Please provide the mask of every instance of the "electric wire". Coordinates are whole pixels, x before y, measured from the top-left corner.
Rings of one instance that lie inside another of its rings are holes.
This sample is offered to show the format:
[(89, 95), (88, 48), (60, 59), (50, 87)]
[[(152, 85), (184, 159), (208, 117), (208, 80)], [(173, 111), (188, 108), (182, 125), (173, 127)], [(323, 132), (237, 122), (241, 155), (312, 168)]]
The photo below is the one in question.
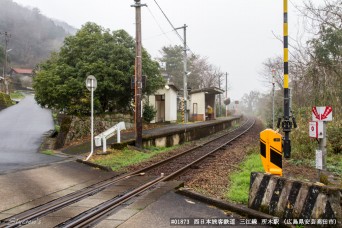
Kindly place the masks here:
[[(150, 40), (151, 39), (165, 35), (168, 36), (166, 35), (175, 31), (172, 30), (167, 32), (154, 35), (148, 37), (143, 39), (143, 41)], [(170, 42), (172, 42), (171, 39)]]
[[(172, 23), (165, 13), (160, 6), (156, 0), (154, 0), (155, 3), (166, 19), (177, 35), (182, 42), (184, 42), (184, 40), (178, 32), (177, 30)], [(192, 53), (193, 53), (189, 47), (190, 46), (186, 45), (187, 49)]]
[(181, 41), (184, 42), (183, 38), (182, 38), (172, 23), (165, 13), (157, 2), (158, 1), (154, 0), (155, 3), (166, 19), (170, 25), (174, 30)]
[[(148, 10), (154, 20), (162, 33), (162, 35), (166, 35), (164, 36), (170, 41), (168, 42), (173, 42), (171, 40), (167, 35), (167, 34), (160, 25), (153, 14), (149, 7), (147, 7)], [(159, 34), (158, 36), (160, 36)]]

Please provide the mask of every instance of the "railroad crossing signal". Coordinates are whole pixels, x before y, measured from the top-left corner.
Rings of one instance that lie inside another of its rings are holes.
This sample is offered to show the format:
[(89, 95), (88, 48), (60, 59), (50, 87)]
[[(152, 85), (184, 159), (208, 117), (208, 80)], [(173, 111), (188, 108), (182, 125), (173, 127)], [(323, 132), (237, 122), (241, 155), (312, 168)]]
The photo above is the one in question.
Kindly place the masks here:
[(268, 173), (276, 175), (282, 176), (282, 135), (275, 131), (271, 129), (266, 129), (260, 133), (260, 155), (265, 172)]

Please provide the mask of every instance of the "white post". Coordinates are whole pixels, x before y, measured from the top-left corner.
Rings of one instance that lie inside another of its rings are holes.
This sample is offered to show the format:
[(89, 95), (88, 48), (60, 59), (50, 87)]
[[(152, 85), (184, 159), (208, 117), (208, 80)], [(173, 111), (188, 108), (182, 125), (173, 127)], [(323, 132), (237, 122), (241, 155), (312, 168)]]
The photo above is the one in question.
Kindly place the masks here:
[(93, 102), (94, 86), (94, 82), (95, 81), (91, 80), (91, 152), (87, 158), (86, 157), (86, 161), (92, 156), (94, 148), (93, 147), (93, 140), (94, 142), (93, 135)]
[(104, 135), (102, 139), (103, 141), (103, 153), (105, 153), (107, 149), (106, 148), (106, 138)]
[(326, 150), (327, 144), (326, 146), (327, 142), (326, 127), (326, 121), (323, 121), (323, 138), (319, 140), (319, 148), (322, 152), (322, 170), (325, 171), (326, 169), (326, 157), (327, 153)]
[(275, 120), (275, 84), (273, 81), (273, 85), (272, 98), (272, 128), (274, 131), (275, 127), (275, 122), (274, 124)]
[(272, 129), (275, 130), (275, 125), (274, 123), (275, 119), (275, 112), (274, 108), (275, 104), (274, 105), (275, 101), (275, 71), (273, 68), (272, 73)]
[[(320, 138), (319, 141), (319, 146), (318, 153), (316, 150), (316, 166), (318, 173), (318, 181), (321, 181), (321, 177), (322, 171), (326, 171), (326, 159), (327, 153), (326, 149), (327, 145), (326, 125), (326, 121), (323, 121), (323, 138)], [(317, 165), (317, 163), (319, 164), (321, 165)], [(321, 167), (318, 167), (319, 166)]]
[(120, 130), (121, 130), (119, 126), (118, 125), (117, 132), (117, 143), (121, 143)]

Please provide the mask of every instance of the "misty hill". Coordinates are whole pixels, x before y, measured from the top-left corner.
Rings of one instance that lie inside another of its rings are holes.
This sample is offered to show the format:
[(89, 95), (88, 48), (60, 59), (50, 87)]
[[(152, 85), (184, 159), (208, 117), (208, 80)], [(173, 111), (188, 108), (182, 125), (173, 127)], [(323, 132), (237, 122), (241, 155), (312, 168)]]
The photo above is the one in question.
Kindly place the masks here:
[[(61, 46), (65, 37), (75, 33), (76, 29), (69, 25), (63, 22), (53, 20), (41, 14), (38, 8), (30, 9), (22, 6), (10, 0), (0, 0), (0, 33), (9, 32), (11, 35), (8, 45), (8, 49), (13, 49), (8, 53), (9, 61), (11, 66), (28, 67), (35, 67), (36, 64), (50, 56), (51, 51), (57, 51)], [(0, 45), (4, 47), (4, 36), (1, 36)]]
[(53, 19), (53, 22), (58, 26), (62, 27), (67, 33), (71, 35), (75, 35), (77, 31), (77, 29), (75, 27), (71, 26), (68, 24), (66, 22), (55, 19)]

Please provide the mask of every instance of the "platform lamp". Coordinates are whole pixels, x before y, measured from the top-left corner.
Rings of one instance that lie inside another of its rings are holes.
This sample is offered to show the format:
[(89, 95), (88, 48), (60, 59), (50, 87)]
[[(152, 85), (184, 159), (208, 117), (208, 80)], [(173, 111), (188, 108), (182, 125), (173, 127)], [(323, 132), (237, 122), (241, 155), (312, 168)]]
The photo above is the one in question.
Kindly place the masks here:
[(91, 157), (94, 151), (94, 147), (93, 145), (94, 141), (93, 137), (94, 133), (93, 134), (94, 128), (93, 113), (93, 109), (94, 91), (96, 90), (97, 86), (97, 82), (96, 78), (92, 75), (89, 75), (86, 80), (86, 86), (89, 91), (91, 91), (91, 151), (89, 155), (86, 159), (86, 161)]

